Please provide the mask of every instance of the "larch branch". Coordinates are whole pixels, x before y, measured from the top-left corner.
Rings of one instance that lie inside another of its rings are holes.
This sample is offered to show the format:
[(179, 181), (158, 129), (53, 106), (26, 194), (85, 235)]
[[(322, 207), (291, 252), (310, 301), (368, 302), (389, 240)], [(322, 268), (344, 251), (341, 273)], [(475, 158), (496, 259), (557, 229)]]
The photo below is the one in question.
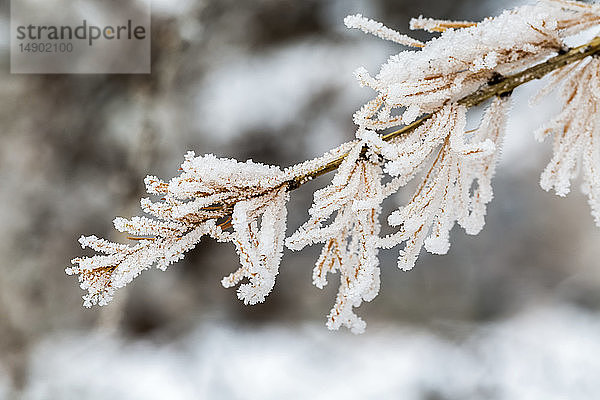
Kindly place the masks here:
[[(494, 81), (483, 86), (473, 93), (459, 100), (458, 104), (468, 107), (476, 106), (495, 96), (509, 95), (516, 88), (530, 81), (541, 78), (554, 71), (572, 63), (579, 61), (589, 56), (600, 54), (600, 37), (596, 37), (589, 42), (580, 46), (566, 50), (544, 62), (535, 65), (517, 73), (499, 78)], [(346, 153), (322, 167), (309, 173), (294, 177), (288, 181), (288, 190), (295, 190), (308, 181), (335, 170), (339, 167), (347, 155)], [(383, 141), (388, 141), (405, 134), (412, 132), (430, 118), (432, 114), (427, 114), (412, 123), (392, 132), (382, 135)]]

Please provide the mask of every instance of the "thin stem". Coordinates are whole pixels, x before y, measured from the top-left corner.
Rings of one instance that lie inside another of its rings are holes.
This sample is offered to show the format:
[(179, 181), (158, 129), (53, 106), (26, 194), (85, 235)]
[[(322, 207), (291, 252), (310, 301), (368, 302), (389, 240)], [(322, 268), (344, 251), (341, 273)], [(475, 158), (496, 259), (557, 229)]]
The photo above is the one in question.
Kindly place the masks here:
[[(573, 48), (546, 61), (526, 69), (520, 72), (497, 79), (494, 83), (484, 85), (473, 93), (457, 101), (457, 103), (468, 107), (472, 107), (478, 105), (495, 96), (509, 95), (514, 89), (523, 84), (535, 79), (540, 79), (551, 72), (577, 61), (581, 60), (588, 56), (600, 54), (600, 37), (596, 37), (589, 42), (583, 45)], [(337, 169), (348, 154), (346, 153), (320, 168), (309, 173), (294, 177), (287, 182), (290, 191), (298, 188), (308, 181)], [(413, 131), (421, 125), (433, 115), (427, 114), (414, 122), (395, 131), (386, 134), (381, 137), (385, 141), (389, 141), (395, 138)]]

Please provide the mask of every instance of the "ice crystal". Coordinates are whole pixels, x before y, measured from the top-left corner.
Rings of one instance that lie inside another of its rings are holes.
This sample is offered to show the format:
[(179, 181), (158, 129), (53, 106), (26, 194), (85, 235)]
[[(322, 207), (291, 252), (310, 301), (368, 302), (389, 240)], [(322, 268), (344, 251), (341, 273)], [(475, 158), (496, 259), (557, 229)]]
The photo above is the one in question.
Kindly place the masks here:
[[(359, 14), (345, 18), (345, 25), (418, 50), (403, 51), (389, 59), (374, 78), (362, 67), (355, 72), (360, 83), (375, 90), (376, 96), (355, 113), (356, 139), (343, 144), (322, 156), (282, 170), (278, 167), (187, 153), (179, 175), (167, 182), (150, 175), (145, 180), (147, 191), (161, 200), (141, 199), (142, 210), (151, 217), (115, 218), (115, 229), (133, 235), (134, 244), (119, 244), (93, 236), (81, 237), (80, 244), (102, 254), (74, 259), (68, 274), (77, 274), (86, 293), (83, 305), (107, 304), (116, 289), (124, 286), (143, 271), (153, 266), (164, 269), (179, 259), (205, 236), (235, 244), (241, 266), (221, 281), (224, 287), (238, 286), (238, 298), (248, 305), (264, 301), (274, 287), (284, 245), (295, 251), (316, 243), (323, 246), (313, 271), (313, 284), (323, 289), (330, 273), (339, 273), (338, 295), (326, 321), (330, 330), (344, 326), (356, 333), (364, 331), (366, 324), (353, 310), (378, 295), (380, 284), (378, 253), (383, 248), (399, 247), (398, 266), (405, 271), (413, 268), (422, 248), (434, 254), (446, 254), (450, 248), (450, 232), (457, 223), (470, 235), (478, 234), (484, 226), (487, 205), (493, 198), (491, 182), (499, 156), (510, 105), (510, 90), (495, 92), (477, 129), (465, 131), (467, 106), (482, 103), (465, 101), (484, 88), (493, 89), (505, 79), (521, 79), (517, 72), (528, 71), (550, 57), (568, 51), (563, 39), (600, 24), (600, 6), (565, 0), (541, 0), (534, 5), (522, 6), (481, 22), (445, 21), (421, 17), (411, 20), (411, 27), (441, 34), (424, 44)], [(600, 226), (600, 62), (582, 47), (569, 53), (582, 54), (579, 61), (565, 64), (557, 60), (550, 85), (539, 93), (541, 97), (562, 84), (564, 110), (537, 133), (538, 139), (554, 136), (554, 155), (540, 178), (542, 187), (564, 197), (570, 190), (571, 181), (580, 171), (596, 223)], [(308, 220), (285, 240), (287, 205), (290, 191), (325, 172), (338, 169), (329, 186), (315, 192)], [(411, 181), (421, 179), (412, 198), (385, 218), (394, 231), (385, 237), (380, 235), (382, 203)]]
[[(332, 184), (314, 193), (315, 202), (309, 211), (310, 218), (286, 243), (290, 249), (299, 250), (308, 245), (316, 243), (323, 243), (323, 248), (313, 271), (313, 284), (322, 289), (327, 283), (327, 274), (340, 271), (340, 285), (335, 304), (328, 317), (327, 326), (331, 329), (337, 329), (343, 324), (357, 334), (365, 329), (365, 322), (353, 313), (353, 308), (358, 306), (364, 301), (371, 301), (379, 293), (378, 242), (380, 228), (379, 217), (384, 190), (382, 184), (382, 169), (378, 162), (373, 162), (361, 153), (365, 142), (359, 141), (353, 147), (340, 166)], [(330, 225), (323, 226), (331, 218)]]
[(555, 73), (553, 82), (541, 94), (543, 95), (558, 84), (563, 83), (562, 96), (565, 100), (564, 108), (557, 116), (536, 132), (536, 138), (541, 141), (550, 136), (554, 135), (553, 150), (553, 157), (543, 172), (540, 181), (542, 188), (548, 191), (553, 189), (560, 196), (566, 196), (570, 191), (572, 179), (582, 172), (583, 183), (582, 188), (584, 193), (588, 195), (589, 202), (596, 225), (600, 226), (600, 61), (596, 58), (587, 58)]
[(349, 28), (359, 29), (366, 33), (372, 34), (385, 40), (388, 40), (400, 44), (413, 47), (424, 47), (424, 43), (405, 35), (403, 35), (385, 26), (381, 23), (364, 17), (360, 14), (347, 16), (344, 20), (345, 25)]
[[(497, 17), (487, 19), (473, 26), (465, 22), (442, 21), (421, 19), (413, 20), (413, 27), (442, 31), (441, 36), (430, 41), (420, 50), (402, 52), (389, 58), (375, 77), (371, 77), (363, 67), (356, 74), (361, 84), (371, 87), (380, 94), (355, 114), (355, 123), (376, 130), (413, 122), (420, 114), (435, 112), (447, 101), (454, 101), (474, 91), (494, 77), (527, 67), (560, 50), (563, 46), (562, 38), (566, 35), (575, 33), (589, 27), (588, 23), (598, 23), (598, 17), (587, 8), (577, 9), (559, 7), (551, 1), (551, 6), (542, 3), (506, 11)], [(392, 110), (406, 108), (398, 115), (392, 115)], [(444, 29), (453, 25), (466, 27), (462, 29)]]
[[(243, 163), (210, 155), (197, 157), (190, 151), (181, 166), (183, 173), (167, 182), (150, 175), (145, 180), (148, 194), (163, 196), (161, 201), (154, 202), (148, 198), (141, 199), (142, 210), (153, 217), (115, 218), (114, 223), (116, 230), (134, 235), (135, 245), (126, 245), (114, 243), (92, 236), (80, 238), (81, 247), (87, 247), (105, 254), (73, 259), (74, 266), (67, 269), (68, 274), (78, 274), (82, 289), (89, 292), (84, 298), (84, 305), (89, 307), (94, 304), (104, 305), (111, 299), (115, 289), (125, 286), (143, 271), (153, 266), (164, 270), (171, 264), (179, 260), (206, 235), (221, 241), (230, 241), (235, 243), (242, 261), (242, 268), (223, 281), (224, 286), (233, 286), (247, 276), (251, 283), (242, 285), (238, 291), (239, 297), (248, 303), (261, 302), (272, 288), (281, 255), (285, 224), (287, 194), (285, 190), (285, 174), (278, 168), (248, 161)], [(257, 231), (257, 220), (262, 217), (261, 229)], [(233, 229), (232, 233), (223, 230), (231, 225)]]
[[(255, 304), (264, 301), (266, 296), (271, 292), (275, 283), (275, 278), (278, 273), (285, 237), (288, 193), (286, 187), (282, 187), (274, 191), (262, 196), (239, 202), (234, 207), (232, 219), (232, 224), (234, 231), (232, 238), (240, 258), (241, 266), (238, 270), (223, 279), (222, 283), (224, 287), (231, 287), (237, 285), (244, 277), (250, 281), (241, 285), (238, 290), (238, 297), (246, 304)], [(261, 216), (260, 227), (258, 225), (258, 216)]]
[(449, 233), (457, 221), (468, 234), (477, 234), (483, 228), (486, 205), (492, 198), (491, 179), (493, 175), (501, 142), (508, 99), (497, 98), (489, 107), (480, 126), (465, 144), (465, 108), (455, 106), (447, 106), (449, 112), (443, 109), (439, 113), (444, 116), (449, 113), (443, 131), (443, 143), (438, 154), (409, 203), (392, 213), (388, 219), (389, 225), (401, 227), (398, 232), (381, 239), (381, 247), (390, 248), (400, 244), (404, 244), (399, 256), (399, 267), (404, 270), (412, 269), (423, 245), (429, 252), (436, 254), (446, 254), (450, 247)]
[(415, 30), (419, 29), (427, 31), (432, 33), (439, 32), (443, 32), (449, 29), (454, 29), (465, 28), (477, 25), (475, 22), (465, 21), (454, 21), (440, 20), (429, 18), (424, 18), (422, 15), (417, 18), (413, 18), (410, 22), (410, 29)]

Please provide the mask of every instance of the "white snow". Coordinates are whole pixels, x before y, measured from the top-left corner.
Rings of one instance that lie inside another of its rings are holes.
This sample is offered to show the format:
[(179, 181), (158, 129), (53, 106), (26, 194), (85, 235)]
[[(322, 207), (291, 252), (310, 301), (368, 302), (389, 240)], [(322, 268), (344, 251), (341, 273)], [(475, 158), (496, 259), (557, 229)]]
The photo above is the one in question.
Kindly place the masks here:
[(500, 322), (476, 327), (458, 322), (445, 321), (433, 326), (433, 330), (454, 334), (453, 340), (410, 326), (372, 324), (368, 334), (360, 336), (328, 332), (319, 324), (306, 324), (299, 327), (267, 327), (248, 329), (215, 323), (202, 326), (177, 342), (160, 344), (147, 341), (129, 341), (85, 332), (46, 338), (33, 349), (26, 389), (21, 398), (25, 400), (60, 399), (171, 399), (332, 399), (398, 398), (405, 400), (419, 400), (436, 395), (442, 399), (553, 400), (589, 400), (597, 397), (600, 366), (600, 315), (563, 306), (548, 305)]

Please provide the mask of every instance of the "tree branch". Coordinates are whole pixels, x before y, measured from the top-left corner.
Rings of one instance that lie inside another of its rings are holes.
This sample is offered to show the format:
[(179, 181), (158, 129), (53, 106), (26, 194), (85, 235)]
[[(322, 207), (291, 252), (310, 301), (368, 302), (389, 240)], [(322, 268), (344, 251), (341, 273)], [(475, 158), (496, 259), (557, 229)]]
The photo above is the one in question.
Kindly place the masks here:
[[(572, 63), (583, 59), (588, 56), (600, 54), (600, 37), (596, 37), (589, 42), (583, 45), (568, 50), (541, 63), (514, 74), (499, 78), (496, 82), (485, 84), (473, 93), (459, 100), (458, 104), (468, 107), (472, 107), (478, 105), (495, 96), (509, 95), (515, 88), (532, 80), (541, 78), (553, 71)], [(289, 191), (297, 189), (305, 183), (320, 176), (337, 169), (348, 154), (348, 152), (322, 167), (309, 173), (294, 177), (287, 182)], [(430, 118), (432, 114), (427, 114), (414, 122), (395, 131), (386, 134), (382, 136), (382, 140), (389, 141), (400, 136), (411, 132)]]

